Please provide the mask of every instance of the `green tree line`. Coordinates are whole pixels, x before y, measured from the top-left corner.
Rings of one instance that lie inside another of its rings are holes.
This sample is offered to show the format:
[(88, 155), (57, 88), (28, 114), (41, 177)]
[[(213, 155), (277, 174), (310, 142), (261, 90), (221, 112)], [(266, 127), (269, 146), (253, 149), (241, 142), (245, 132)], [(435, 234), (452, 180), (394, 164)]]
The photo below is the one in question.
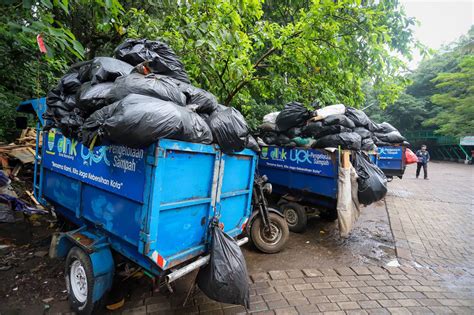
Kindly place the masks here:
[[(393, 103), (404, 90), (407, 82), (404, 58), (410, 58), (411, 51), (420, 45), (414, 40), (412, 30), (415, 20), (407, 16), (397, 0), (315, 0), (194, 0), (182, 1), (160, 0), (139, 1), (121, 0), (3, 0), (0, 9), (4, 13), (0, 18), (0, 63), (0, 117), (3, 126), (0, 130), (0, 139), (8, 139), (12, 134), (12, 122), (15, 107), (20, 100), (43, 96), (70, 64), (102, 55), (110, 55), (115, 47), (126, 38), (140, 38), (159, 39), (169, 44), (181, 58), (190, 77), (194, 84), (215, 94), (222, 104), (234, 106), (243, 112), (251, 126), (255, 126), (264, 114), (292, 100), (300, 101), (307, 105), (318, 103), (323, 105), (339, 103), (360, 107), (365, 102), (364, 85), (368, 81), (377, 92), (375, 98), (381, 108)], [(44, 39), (48, 52), (45, 56), (37, 52), (36, 37), (39, 33)]]
[(371, 107), (368, 111), (375, 120), (385, 120), (393, 124), (403, 131), (432, 130), (439, 134), (448, 136), (459, 137), (474, 134), (474, 25), (466, 34), (456, 41), (444, 47), (421, 62), (417, 69), (407, 76), (411, 82), (395, 103), (382, 111), (378, 106), (369, 106), (379, 104), (375, 98), (376, 90), (369, 85), (365, 89), (368, 95), (365, 105)]

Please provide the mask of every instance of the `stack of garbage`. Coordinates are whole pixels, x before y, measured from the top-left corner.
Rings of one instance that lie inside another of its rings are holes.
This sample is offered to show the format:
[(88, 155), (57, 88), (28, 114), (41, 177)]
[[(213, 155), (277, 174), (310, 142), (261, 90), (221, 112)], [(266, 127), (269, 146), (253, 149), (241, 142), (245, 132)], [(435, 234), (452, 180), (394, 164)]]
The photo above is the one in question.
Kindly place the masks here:
[(371, 151), (376, 150), (377, 146), (382, 146), (406, 143), (406, 140), (395, 127), (386, 122), (379, 124), (374, 123), (363, 111), (340, 104), (333, 105), (312, 111), (297, 102), (289, 102), (281, 112), (275, 112), (268, 114), (263, 118), (263, 122), (259, 128), (260, 144), (310, 148), (341, 147), (341, 149)]
[(115, 49), (114, 57), (100, 57), (73, 65), (56, 86), (47, 95), (47, 110), (45, 114), (49, 128), (59, 128), (64, 135), (78, 140), (88, 147), (110, 143), (126, 145), (132, 147), (144, 147), (162, 138), (209, 144), (215, 142), (227, 153), (240, 151), (247, 147), (258, 150), (258, 146), (250, 134), (246, 121), (238, 110), (220, 105), (213, 94), (192, 85), (182, 63), (173, 51), (165, 43), (143, 39), (128, 39)]

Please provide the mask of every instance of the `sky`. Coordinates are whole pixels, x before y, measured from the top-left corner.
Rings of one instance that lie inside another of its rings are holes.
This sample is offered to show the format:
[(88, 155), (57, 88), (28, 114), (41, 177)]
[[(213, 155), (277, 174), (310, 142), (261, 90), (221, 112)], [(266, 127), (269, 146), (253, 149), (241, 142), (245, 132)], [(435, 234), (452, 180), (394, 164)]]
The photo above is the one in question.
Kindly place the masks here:
[[(447, 44), (455, 40), (467, 32), (474, 23), (474, 0), (400, 0), (401, 4), (403, 5), (408, 16), (414, 17), (419, 21), (420, 25), (414, 28), (415, 34), (415, 38), (428, 47), (435, 49), (439, 49), (443, 44)], [(420, 55), (416, 53), (413, 61), (410, 62), (410, 68), (414, 70), (421, 59)]]

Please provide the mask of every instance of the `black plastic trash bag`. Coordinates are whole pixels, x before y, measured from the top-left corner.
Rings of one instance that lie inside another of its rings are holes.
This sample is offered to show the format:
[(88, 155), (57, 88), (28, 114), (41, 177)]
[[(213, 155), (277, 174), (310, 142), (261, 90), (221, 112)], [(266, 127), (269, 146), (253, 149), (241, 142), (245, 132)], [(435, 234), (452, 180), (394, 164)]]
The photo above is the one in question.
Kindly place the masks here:
[(213, 113), (218, 107), (218, 103), (216, 97), (211, 93), (202, 89), (193, 86), (189, 84), (181, 84), (181, 87), (185, 87), (182, 91), (186, 97), (186, 104), (195, 104), (199, 106), (195, 109), (197, 113), (209, 114), (209, 115)]
[(336, 147), (341, 146), (342, 149), (355, 150), (361, 150), (361, 138), (359, 134), (352, 132), (343, 132), (338, 134), (328, 135), (320, 138), (313, 144), (312, 148), (317, 148)]
[(392, 144), (387, 142), (382, 141), (375, 136), (375, 135), (373, 136), (372, 137), (372, 138), (374, 142), (377, 146), (389, 146)]
[(273, 145), (277, 144), (278, 140), (278, 134), (275, 132), (265, 132), (262, 136), (262, 140), (268, 145)]
[(114, 50), (115, 57), (128, 63), (135, 66), (145, 62), (144, 66), (150, 69), (151, 72), (166, 75), (174, 78), (186, 83), (191, 83), (180, 60), (168, 45), (159, 41), (152, 41), (145, 39), (127, 39)]
[(212, 142), (212, 135), (208, 125), (199, 115), (184, 107), (152, 97), (134, 94), (130, 94), (122, 100), (107, 106), (93, 113), (84, 123), (82, 130), (82, 141), (86, 146), (99, 145), (104, 142), (109, 142), (123, 144), (132, 147), (145, 147), (158, 140), (164, 138), (208, 144)]
[(69, 73), (63, 76), (60, 81), (60, 84), (62, 88), (63, 93), (68, 94), (73, 94), (77, 92), (77, 91), (81, 86), (81, 80), (80, 82), (78, 73), (74, 72), (73, 73)]
[(186, 106), (186, 96), (180, 90), (174, 79), (166, 76), (154, 74), (144, 75), (137, 73), (133, 73), (128, 75), (117, 78), (113, 84), (113, 87), (108, 96), (110, 102), (118, 101), (130, 94), (137, 94), (154, 97), (158, 98), (165, 101), (170, 101), (182, 106)]
[(91, 83), (96, 84), (102, 82), (113, 82), (118, 77), (132, 73), (133, 68), (130, 64), (114, 58), (108, 57), (97, 57), (93, 59), (90, 70), (91, 79)]
[(305, 137), (312, 137), (313, 135), (318, 133), (323, 128), (323, 124), (322, 121), (318, 121), (314, 122), (312, 121), (302, 128), (302, 135)]
[(367, 151), (371, 151), (376, 149), (376, 146), (372, 138), (368, 137), (370, 138), (363, 138), (361, 142), (361, 150)]
[(344, 115), (330, 115), (323, 120), (323, 125), (327, 126), (336, 125), (340, 125), (351, 129), (355, 128), (355, 125), (353, 121), (346, 116)]
[(92, 79), (91, 72), (92, 64), (93, 60), (89, 60), (82, 63), (81, 64), (77, 71), (78, 71), (78, 77), (81, 83), (84, 83), (91, 80)]
[(235, 240), (222, 231), (219, 227), (213, 227), (210, 254), (210, 262), (204, 267), (200, 269), (197, 278), (197, 283), (200, 290), (210, 298), (216, 301), (224, 303), (242, 305), (249, 308), (249, 291), (248, 274), (245, 259), (241, 250)]
[(302, 128), (298, 127), (294, 127), (287, 130), (286, 135), (290, 138), (300, 137), (302, 134)]
[(60, 108), (66, 111), (68, 110), (68, 106), (65, 104), (64, 99), (62, 96), (61, 90), (61, 86), (59, 85), (48, 91), (46, 98), (46, 103), (48, 108)]
[(261, 150), (259, 145), (257, 141), (253, 136), (249, 134), (248, 138), (248, 142), (247, 143), (246, 148), (253, 150), (255, 152), (259, 153)]
[(349, 119), (353, 121), (356, 126), (360, 127), (364, 127), (368, 126), (370, 122), (371, 122), (369, 117), (361, 110), (356, 109), (351, 107), (347, 107), (345, 113), (345, 114)]
[(285, 107), (276, 118), (276, 124), (279, 130), (284, 131), (289, 129), (293, 127), (300, 126), (310, 118), (310, 113), (301, 103), (297, 102), (291, 102), (287, 104), (286, 103)]
[(370, 131), (363, 127), (358, 127), (353, 130), (353, 131), (357, 133), (361, 136), (362, 139), (370, 138), (372, 135), (372, 133)]
[(401, 135), (398, 131), (392, 131), (388, 133), (375, 133), (375, 135), (380, 141), (390, 143), (401, 143), (404, 141), (406, 141), (406, 138)]
[(242, 150), (246, 147), (248, 140), (249, 130), (245, 120), (241, 113), (234, 108), (230, 107), (221, 111), (216, 111), (209, 117), (209, 126), (215, 139), (223, 151), (226, 153), (238, 152)]
[[(307, 135), (305, 136), (315, 138), (315, 139), (330, 135), (338, 134), (343, 132), (348, 133), (352, 132), (352, 129), (345, 127), (341, 125), (337, 125), (325, 126), (317, 127), (313, 125), (306, 130)], [(309, 131), (310, 129), (311, 133)]]
[(283, 134), (279, 134), (277, 140), (277, 144), (283, 146), (284, 146), (290, 143), (291, 141), (291, 139), (287, 136)]
[(62, 134), (68, 138), (73, 139), (79, 139), (80, 128), (81, 128), (84, 122), (84, 119), (78, 109), (76, 109), (62, 116), (58, 123), (58, 127), (61, 131)]
[(263, 131), (270, 131), (277, 132), (278, 130), (276, 126), (276, 124), (269, 122), (263, 122), (259, 127), (260, 130)]
[(93, 85), (89, 82), (85, 82), (81, 87), (81, 88), (77, 94), (77, 107), (86, 113), (91, 113), (111, 103), (108, 98), (109, 94), (114, 87), (114, 83), (110, 82), (106, 82)]
[(387, 122), (383, 122), (381, 123), (376, 125), (376, 129), (375, 131), (379, 133), (389, 133), (395, 131), (399, 132), (398, 131), (396, 128), (389, 123)]
[(360, 203), (367, 205), (380, 200), (385, 197), (387, 190), (387, 179), (383, 172), (376, 165), (372, 163), (366, 155), (360, 152), (356, 152), (355, 167), (358, 177), (358, 198)]

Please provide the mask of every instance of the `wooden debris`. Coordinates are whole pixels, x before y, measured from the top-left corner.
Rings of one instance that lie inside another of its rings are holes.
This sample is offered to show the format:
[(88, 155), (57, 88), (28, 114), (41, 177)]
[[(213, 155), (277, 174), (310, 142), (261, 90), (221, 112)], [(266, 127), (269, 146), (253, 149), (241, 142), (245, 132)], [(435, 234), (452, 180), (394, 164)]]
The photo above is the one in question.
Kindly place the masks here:
[[(17, 176), (23, 165), (34, 163), (35, 159), (36, 139), (36, 129), (31, 127), (22, 130), (20, 137), (13, 143), (7, 144), (0, 144), (0, 163), (3, 170), (7, 175), (13, 178)], [(40, 145), (41, 147), (41, 140)]]
[(40, 204), (34, 196), (33, 193), (27, 190), (25, 192), (30, 198), (36, 206), (40, 206)]

